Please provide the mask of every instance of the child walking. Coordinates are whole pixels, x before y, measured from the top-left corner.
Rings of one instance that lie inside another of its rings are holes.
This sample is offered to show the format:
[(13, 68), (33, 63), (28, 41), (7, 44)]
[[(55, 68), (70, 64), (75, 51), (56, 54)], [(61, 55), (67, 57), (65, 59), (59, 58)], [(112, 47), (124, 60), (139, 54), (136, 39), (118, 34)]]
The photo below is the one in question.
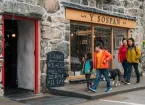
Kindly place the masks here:
[(111, 87), (109, 74), (108, 70), (109, 66), (108, 68), (109, 65), (108, 64), (111, 59), (112, 59), (112, 55), (106, 50), (104, 50), (102, 45), (98, 45), (97, 47), (96, 45), (96, 52), (94, 54), (94, 69), (97, 71), (96, 76), (96, 80), (94, 82), (93, 87), (92, 85), (89, 89), (94, 92), (95, 92), (98, 86), (101, 79), (101, 75), (104, 75), (105, 79), (107, 83), (107, 87), (106, 92), (110, 92), (112, 89)]
[(92, 57), (91, 53), (88, 53), (85, 57), (86, 61), (85, 59), (84, 64), (83, 72), (84, 72), (87, 84), (87, 89), (88, 91), (90, 84), (91, 86), (91, 82), (90, 79), (93, 68), (93, 64)]

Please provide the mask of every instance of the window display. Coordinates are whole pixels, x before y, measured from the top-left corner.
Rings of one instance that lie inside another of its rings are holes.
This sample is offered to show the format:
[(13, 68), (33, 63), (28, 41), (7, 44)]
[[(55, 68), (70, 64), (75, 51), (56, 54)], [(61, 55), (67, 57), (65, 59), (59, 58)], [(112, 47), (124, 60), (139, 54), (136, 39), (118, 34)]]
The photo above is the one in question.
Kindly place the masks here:
[(92, 30), (91, 26), (83, 24), (79, 24), (73, 23), (71, 25), (71, 37), (70, 35), (71, 42), (70, 46), (71, 58), (70, 57), (71, 61), (71, 67), (72, 75), (76, 76), (77, 75), (82, 75), (83, 73), (82, 74), (83, 63), (83, 59), (85, 55), (85, 54), (93, 52), (91, 51), (92, 49), (91, 45), (92, 47), (91, 41), (92, 43)]
[(95, 32), (94, 36), (95, 34), (94, 39), (94, 47), (99, 44), (100, 46), (100, 44), (104, 46), (104, 48), (110, 52), (111, 52), (111, 38), (110, 40), (111, 36), (111, 28), (98, 26), (95, 26), (95, 30), (94, 28)]

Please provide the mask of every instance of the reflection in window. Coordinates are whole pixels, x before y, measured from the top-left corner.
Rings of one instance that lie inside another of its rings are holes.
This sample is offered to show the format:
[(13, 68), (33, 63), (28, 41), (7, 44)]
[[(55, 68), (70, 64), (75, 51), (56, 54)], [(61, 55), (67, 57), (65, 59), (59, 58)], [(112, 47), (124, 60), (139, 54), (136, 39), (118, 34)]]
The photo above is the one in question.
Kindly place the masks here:
[(111, 38), (110, 40), (111, 36), (111, 28), (96, 26), (95, 27), (95, 31), (94, 42), (94, 46), (99, 45), (103, 45), (105, 49), (109, 51), (110, 53), (111, 51)]
[(92, 48), (91, 50), (92, 43), (91, 45), (92, 40), (91, 35), (92, 31), (91, 30), (91, 26), (82, 24), (73, 24), (75, 23), (71, 24), (71, 52), (70, 50), (71, 54), (71, 67), (72, 75), (81, 75), (82, 73), (82, 59), (86, 53), (91, 53)]
[(114, 59), (113, 60), (114, 64), (114, 68), (120, 68), (120, 70), (123, 70), (122, 66), (118, 64), (118, 57), (117, 59), (118, 54), (118, 50), (122, 43), (123, 36), (125, 38), (127, 38), (128, 30), (124, 28), (113, 28), (114, 42)]

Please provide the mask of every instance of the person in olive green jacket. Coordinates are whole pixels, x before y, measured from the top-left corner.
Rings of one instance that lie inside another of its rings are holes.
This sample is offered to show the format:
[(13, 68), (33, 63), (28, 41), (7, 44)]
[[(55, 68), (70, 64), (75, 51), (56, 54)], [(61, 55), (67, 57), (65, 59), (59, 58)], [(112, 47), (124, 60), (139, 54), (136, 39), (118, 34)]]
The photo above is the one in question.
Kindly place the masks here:
[(137, 79), (136, 83), (139, 83), (140, 81), (140, 75), (138, 67), (140, 56), (141, 58), (141, 52), (139, 47), (135, 45), (135, 42), (133, 38), (129, 38), (127, 44), (128, 42), (127, 55), (128, 67), (128, 71), (127, 80), (125, 82), (126, 84), (130, 84), (130, 80), (132, 68), (132, 65), (134, 67)]

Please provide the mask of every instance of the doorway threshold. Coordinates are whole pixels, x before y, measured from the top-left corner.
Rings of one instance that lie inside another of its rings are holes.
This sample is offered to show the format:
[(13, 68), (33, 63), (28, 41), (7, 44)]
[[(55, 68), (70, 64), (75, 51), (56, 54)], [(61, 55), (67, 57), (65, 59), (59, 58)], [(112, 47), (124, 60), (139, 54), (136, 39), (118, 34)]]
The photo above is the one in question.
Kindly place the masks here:
[(42, 93), (38, 94), (35, 94), (34, 91), (28, 90), (18, 88), (16, 89), (12, 89), (5, 94), (7, 98), (11, 99), (12, 100), (18, 101), (32, 99), (39, 98), (43, 97), (50, 96), (50, 94), (42, 94), (44, 93), (40, 94)]
[(51, 96), (50, 94), (42, 94), (44, 93), (40, 94), (42, 93), (38, 94), (34, 94), (34, 92), (29, 91), (25, 91), (25, 92), (17, 94), (15, 94), (7, 95), (6, 97), (12, 100), (16, 101), (20, 101), (27, 100), (40, 98), (44, 97)]

